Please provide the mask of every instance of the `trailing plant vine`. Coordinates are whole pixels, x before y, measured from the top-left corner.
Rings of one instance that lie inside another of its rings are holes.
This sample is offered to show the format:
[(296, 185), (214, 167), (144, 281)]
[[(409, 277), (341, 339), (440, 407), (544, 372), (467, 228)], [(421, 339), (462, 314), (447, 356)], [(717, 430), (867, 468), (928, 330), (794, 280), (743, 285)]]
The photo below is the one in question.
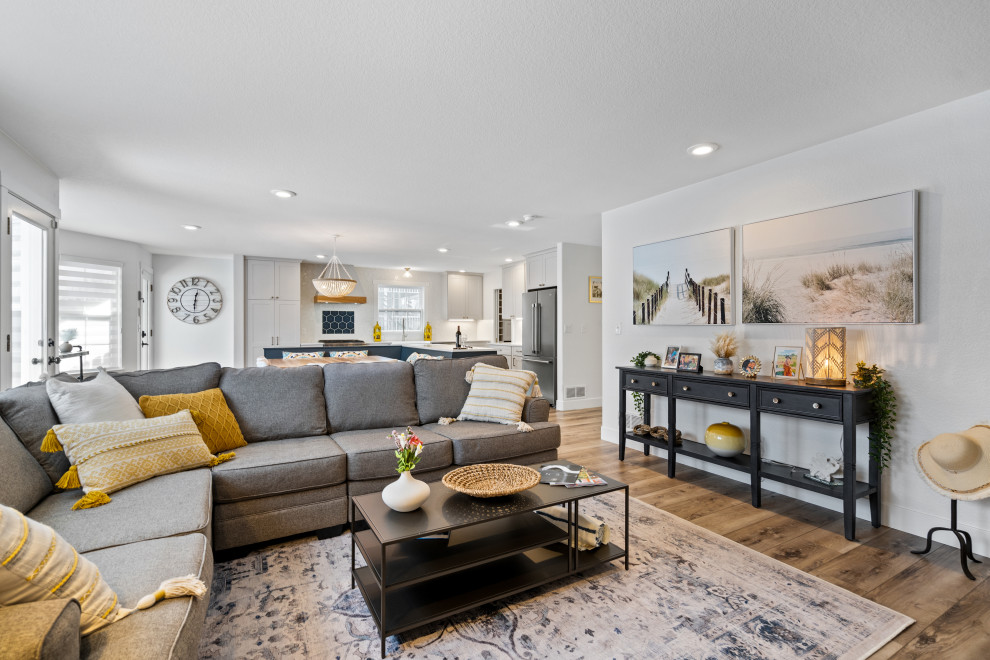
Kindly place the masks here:
[(856, 364), (857, 369), (853, 376), (853, 382), (856, 387), (872, 389), (874, 393), (873, 404), (877, 419), (876, 423), (871, 426), (869, 455), (877, 464), (880, 473), (888, 466), (891, 458), (892, 448), (891, 442), (896, 419), (897, 401), (891, 384), (883, 376), (885, 370), (875, 364), (868, 368), (865, 362), (861, 361)]
[[(646, 358), (652, 356), (656, 358), (659, 364), (662, 363), (662, 358), (655, 353), (648, 351), (642, 351), (629, 361), (638, 368), (644, 368)], [(633, 392), (632, 395), (634, 402), (634, 407), (641, 418), (643, 415), (643, 393), (639, 392)]]

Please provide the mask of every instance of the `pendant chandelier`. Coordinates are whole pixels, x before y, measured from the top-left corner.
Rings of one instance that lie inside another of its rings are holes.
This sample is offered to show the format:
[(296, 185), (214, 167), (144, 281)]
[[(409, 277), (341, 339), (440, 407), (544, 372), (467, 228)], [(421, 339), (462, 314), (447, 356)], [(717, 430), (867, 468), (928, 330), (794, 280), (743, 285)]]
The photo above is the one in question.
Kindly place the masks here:
[(314, 286), (320, 294), (329, 297), (344, 297), (353, 291), (356, 285), (356, 280), (352, 279), (350, 275), (336, 254), (336, 242), (340, 235), (334, 235), (334, 246), (333, 255), (321, 273), (319, 277), (312, 280)]

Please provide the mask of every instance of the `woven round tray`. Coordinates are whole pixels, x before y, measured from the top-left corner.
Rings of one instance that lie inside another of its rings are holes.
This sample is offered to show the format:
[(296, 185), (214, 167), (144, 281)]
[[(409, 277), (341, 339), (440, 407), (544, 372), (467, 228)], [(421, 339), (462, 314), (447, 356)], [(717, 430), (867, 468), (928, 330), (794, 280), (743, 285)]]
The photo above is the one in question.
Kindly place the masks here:
[(509, 495), (524, 491), (538, 484), (541, 478), (540, 473), (532, 468), (510, 464), (477, 464), (455, 469), (443, 477), (442, 483), (453, 490), (474, 497), (485, 498)]

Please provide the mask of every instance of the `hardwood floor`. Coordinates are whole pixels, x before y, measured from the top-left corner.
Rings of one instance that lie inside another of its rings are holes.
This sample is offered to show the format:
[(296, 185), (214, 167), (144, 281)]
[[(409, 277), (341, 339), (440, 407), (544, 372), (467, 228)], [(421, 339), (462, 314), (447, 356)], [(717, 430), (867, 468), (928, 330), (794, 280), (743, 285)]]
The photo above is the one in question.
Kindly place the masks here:
[(765, 491), (762, 508), (756, 509), (749, 502), (749, 485), (685, 466), (678, 467), (676, 479), (666, 478), (666, 461), (655, 456), (645, 457), (641, 451), (627, 450), (625, 462), (618, 461), (618, 445), (600, 440), (601, 409), (567, 412), (551, 411), (551, 419), (562, 426), (560, 456), (629, 483), (631, 495), (758, 551), (914, 618), (915, 623), (871, 657), (879, 659), (935, 658), (968, 659), (990, 659), (990, 569), (985, 557), (982, 564), (971, 564), (975, 582), (961, 574), (958, 548), (936, 543), (932, 552), (922, 557), (909, 552), (924, 546), (924, 539), (885, 526), (874, 530), (867, 521), (857, 520), (857, 542), (844, 539), (841, 513)]

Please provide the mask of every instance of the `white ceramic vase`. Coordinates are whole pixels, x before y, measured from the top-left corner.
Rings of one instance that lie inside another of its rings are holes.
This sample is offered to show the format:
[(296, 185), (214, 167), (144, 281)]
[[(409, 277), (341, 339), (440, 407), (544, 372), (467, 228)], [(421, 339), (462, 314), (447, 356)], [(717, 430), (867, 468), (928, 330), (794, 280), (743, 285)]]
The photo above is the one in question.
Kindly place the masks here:
[(417, 480), (411, 475), (411, 471), (403, 471), (398, 479), (386, 486), (382, 492), (382, 499), (389, 508), (399, 512), (410, 512), (420, 507), (430, 494), (430, 487), (427, 483)]

